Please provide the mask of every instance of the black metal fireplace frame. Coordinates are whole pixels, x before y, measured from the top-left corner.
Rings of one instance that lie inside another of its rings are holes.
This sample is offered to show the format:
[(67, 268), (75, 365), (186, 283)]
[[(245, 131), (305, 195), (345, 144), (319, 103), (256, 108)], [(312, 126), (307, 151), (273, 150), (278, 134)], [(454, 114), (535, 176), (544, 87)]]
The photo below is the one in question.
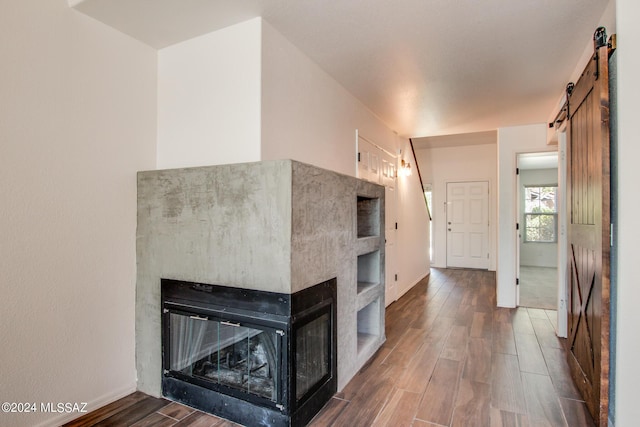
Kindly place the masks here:
[[(336, 278), (292, 294), (286, 294), (167, 279), (161, 279), (162, 318), (163, 326), (162, 347), (163, 369), (162, 385), (163, 395), (172, 399), (245, 425), (284, 426), (304, 426), (337, 391), (337, 363)], [(242, 323), (247, 326), (278, 331), (278, 351), (281, 357), (278, 380), (280, 385), (274, 401), (225, 386), (198, 379), (169, 369), (169, 313), (204, 316), (211, 319)], [(329, 313), (330, 329), (330, 371), (302, 396), (296, 400), (296, 365), (292, 359), (296, 353), (296, 332), (313, 320)]]

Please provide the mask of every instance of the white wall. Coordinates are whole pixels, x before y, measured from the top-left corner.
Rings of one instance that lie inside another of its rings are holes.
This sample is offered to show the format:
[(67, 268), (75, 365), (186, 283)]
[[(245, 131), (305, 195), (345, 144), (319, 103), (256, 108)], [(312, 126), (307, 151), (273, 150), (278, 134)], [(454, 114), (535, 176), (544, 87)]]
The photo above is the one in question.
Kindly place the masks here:
[[(0, 94), (0, 286), (2, 293), (0, 304), (0, 402), (89, 402), (89, 411), (135, 390), (134, 338), (136, 194), (136, 171), (155, 167), (156, 117), (156, 51), (69, 8), (66, 0), (22, 0), (0, 2)], [(1, 426), (57, 425), (70, 416), (42, 413), (0, 415)]]
[(520, 256), (520, 265), (525, 266), (546, 267), (557, 268), (558, 264), (558, 242), (548, 243), (524, 242), (525, 224), (525, 219), (524, 186), (558, 186), (558, 169), (544, 169), (520, 170), (520, 186), (519, 201), (521, 214), (519, 221), (521, 225)]
[(395, 297), (399, 298), (430, 272), (429, 246), (429, 218), (422, 189), (413, 158), (409, 141), (404, 141), (401, 146), (401, 158), (412, 165), (412, 173), (409, 177), (398, 176), (398, 222), (396, 258), (399, 274)]
[(498, 223), (497, 246), (498, 259), (497, 272), (497, 304), (501, 307), (516, 307), (516, 252), (517, 238), (515, 226), (517, 221), (516, 208), (517, 199), (516, 182), (516, 171), (517, 157), (518, 153), (554, 151), (558, 148), (547, 145), (547, 125), (543, 123), (531, 125), (502, 128), (498, 129)]
[(158, 146), (157, 161), (159, 169), (247, 162), (260, 160), (261, 50), (261, 18), (251, 20), (162, 49), (158, 52)]
[(158, 52), (158, 169), (289, 158), (355, 176), (355, 128), (393, 153), (397, 149), (398, 137), (349, 93), (265, 21), (259, 17), (245, 22), (162, 49)]
[(432, 183), (433, 247), (433, 267), (446, 268), (447, 256), (446, 248), (447, 242), (447, 230), (445, 205), (447, 194), (446, 182), (488, 181), (490, 190), (489, 201), (489, 218), (490, 222), (489, 233), (490, 270), (496, 270), (497, 178), (497, 144), (476, 145), (434, 148), (416, 150), (424, 183)]
[(393, 153), (397, 151), (399, 140), (396, 134), (378, 119), (358, 100), (278, 32), (267, 22), (263, 20), (262, 58), (262, 160), (290, 158), (353, 176), (356, 172), (355, 130), (358, 129), (360, 135)]
[(629, 426), (637, 424), (640, 414), (640, 406), (634, 398), (640, 378), (640, 365), (637, 358), (640, 353), (640, 336), (637, 329), (640, 324), (640, 311), (638, 307), (640, 300), (640, 288), (637, 284), (640, 276), (640, 264), (637, 259), (640, 230), (637, 217), (640, 210), (640, 200), (637, 195), (637, 184), (640, 179), (638, 160), (640, 156), (640, 145), (638, 141), (640, 130), (637, 101), (640, 97), (640, 82), (637, 77), (640, 73), (640, 59), (637, 48), (640, 43), (640, 27), (637, 21), (640, 14), (640, 4), (634, 0), (617, 0), (618, 70), (618, 195), (618, 258), (617, 343), (617, 375), (615, 379), (616, 396), (615, 421), (617, 426)]

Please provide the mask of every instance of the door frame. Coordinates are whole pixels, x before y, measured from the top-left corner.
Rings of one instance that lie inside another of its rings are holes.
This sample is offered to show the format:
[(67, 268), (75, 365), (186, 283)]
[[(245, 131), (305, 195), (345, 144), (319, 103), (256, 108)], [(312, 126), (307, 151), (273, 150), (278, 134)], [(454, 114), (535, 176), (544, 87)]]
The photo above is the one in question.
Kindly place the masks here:
[(567, 246), (568, 242), (567, 224), (568, 212), (567, 182), (566, 135), (566, 123), (558, 132), (558, 198), (557, 202), (560, 209), (558, 217), (558, 290), (557, 298), (558, 302), (557, 307), (557, 334), (559, 337), (566, 338), (568, 333), (568, 321), (567, 323), (568, 308), (567, 304), (568, 298), (568, 272), (567, 268), (568, 258)]
[(516, 241), (515, 249), (516, 263), (515, 269), (516, 277), (516, 286), (515, 301), (516, 306), (520, 306), (520, 265), (522, 232), (523, 232), (522, 228), (524, 225), (520, 223), (522, 213), (521, 210), (521, 202), (522, 198), (521, 189), (521, 182), (519, 173), (520, 165), (520, 156), (525, 153), (520, 153), (516, 155), (516, 193), (515, 191), (516, 199), (515, 211), (516, 215), (516, 222), (520, 225), (516, 229), (516, 235), (515, 233)]
[[(558, 181), (557, 204), (558, 208), (557, 215), (557, 263), (558, 275), (556, 304), (557, 316), (557, 327), (556, 334), (560, 337), (567, 337), (567, 288), (566, 265), (567, 255), (566, 251), (567, 243), (566, 214), (566, 158), (563, 153), (566, 147), (566, 134), (559, 132), (559, 142), (556, 149), (525, 151), (516, 153), (516, 169), (520, 167), (520, 156), (528, 154), (540, 154), (558, 151)], [(521, 224), (515, 235), (516, 243), (515, 249), (516, 257), (515, 269), (517, 282), (520, 278), (520, 235), (523, 231), (524, 224), (520, 223), (522, 214), (520, 210), (522, 194), (519, 174), (516, 173), (515, 209), (517, 222)], [(516, 306), (520, 306), (520, 288), (516, 283)], [(560, 140), (564, 143), (562, 147)]]

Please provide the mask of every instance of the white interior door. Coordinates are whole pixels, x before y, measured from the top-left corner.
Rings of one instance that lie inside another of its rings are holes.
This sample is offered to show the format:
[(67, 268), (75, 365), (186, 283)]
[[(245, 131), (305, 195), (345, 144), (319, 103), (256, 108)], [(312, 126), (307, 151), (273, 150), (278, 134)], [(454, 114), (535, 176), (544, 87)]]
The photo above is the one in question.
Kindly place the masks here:
[(387, 306), (397, 299), (397, 259), (396, 255), (397, 213), (397, 193), (396, 189), (397, 177), (397, 158), (393, 155), (359, 135), (357, 135), (357, 177), (385, 186), (385, 302)]
[(489, 227), (488, 216), (488, 181), (472, 182), (447, 183), (447, 267), (487, 269), (489, 265), (488, 240), (488, 231)]
[(397, 231), (395, 227), (397, 220), (397, 203), (395, 186), (386, 186), (385, 189), (385, 305), (387, 306), (396, 300), (398, 292), (397, 290), (396, 235)]
[(360, 136), (357, 137), (357, 177), (363, 179), (380, 184), (381, 184), (381, 179), (380, 156), (382, 150)]
[(387, 306), (396, 300), (398, 295), (397, 282), (396, 241), (397, 227), (397, 193), (396, 188), (397, 178), (396, 174), (397, 166), (397, 159), (384, 150), (380, 150), (376, 156), (380, 161), (380, 184), (385, 185), (385, 305)]

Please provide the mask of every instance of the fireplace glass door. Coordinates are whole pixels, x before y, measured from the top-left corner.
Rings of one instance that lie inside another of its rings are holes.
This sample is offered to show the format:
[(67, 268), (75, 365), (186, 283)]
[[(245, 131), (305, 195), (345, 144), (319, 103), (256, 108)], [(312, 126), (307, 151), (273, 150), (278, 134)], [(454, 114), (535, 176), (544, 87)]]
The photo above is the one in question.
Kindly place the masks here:
[(277, 402), (279, 394), (278, 385), (279, 372), (278, 355), (281, 350), (279, 338), (283, 332), (272, 328), (250, 325), (210, 318), (198, 315), (191, 315), (172, 312), (169, 315), (169, 355), (168, 367), (169, 371), (210, 383), (229, 388)]
[(299, 400), (308, 392), (330, 374), (331, 352), (331, 332), (330, 313), (325, 313), (300, 327), (295, 334), (296, 346), (296, 399)]

